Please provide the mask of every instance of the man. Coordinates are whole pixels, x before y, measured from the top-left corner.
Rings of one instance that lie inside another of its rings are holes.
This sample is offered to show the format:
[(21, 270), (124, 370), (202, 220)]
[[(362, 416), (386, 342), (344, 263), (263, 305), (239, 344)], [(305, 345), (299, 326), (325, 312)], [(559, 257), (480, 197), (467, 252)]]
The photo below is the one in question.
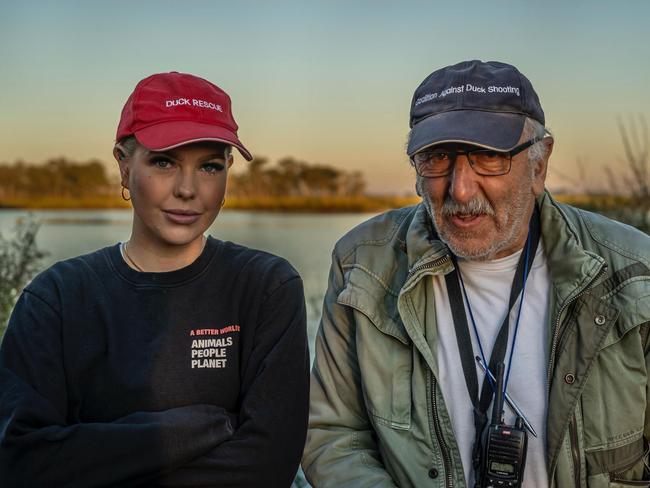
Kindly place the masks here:
[[(468, 61), (433, 72), (417, 89), (412, 100), (408, 153), (416, 172), (416, 187), (423, 203), (377, 216), (344, 236), (336, 245), (316, 348), (316, 357), (312, 375), (310, 428), (302, 466), (314, 487), (456, 487), (488, 485), (487, 476), (516, 477), (522, 469), (521, 459), (503, 460), (487, 449), (486, 430), (503, 423), (500, 436), (527, 435), (528, 446), (515, 443), (514, 456), (526, 454), (523, 487), (607, 487), (620, 480), (649, 480), (646, 445), (650, 432), (648, 388), (650, 309), (650, 239), (638, 230), (556, 202), (543, 186), (554, 139), (544, 127), (544, 113), (531, 83), (514, 67), (503, 63)], [(504, 364), (504, 389), (518, 412), (509, 404), (492, 417), (494, 382), (484, 378), (485, 363), (496, 377)]]

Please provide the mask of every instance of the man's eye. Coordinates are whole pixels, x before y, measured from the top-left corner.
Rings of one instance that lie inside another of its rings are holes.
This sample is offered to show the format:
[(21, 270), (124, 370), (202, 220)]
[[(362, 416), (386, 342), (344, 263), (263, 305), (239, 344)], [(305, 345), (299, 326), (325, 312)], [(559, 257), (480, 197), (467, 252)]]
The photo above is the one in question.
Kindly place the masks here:
[(225, 167), (224, 163), (212, 162), (210, 163), (206, 163), (201, 166), (201, 170), (207, 173), (213, 174), (216, 173), (223, 171)]
[(449, 153), (442, 151), (427, 151), (415, 155), (415, 161), (421, 164), (430, 163), (434, 163), (445, 162), (449, 160)]
[(496, 151), (486, 150), (482, 150), (480, 151), (476, 151), (473, 155), (475, 160), (483, 162), (495, 162), (500, 161), (505, 158), (504, 154)]
[(444, 162), (449, 160), (450, 159), (449, 152), (441, 151), (437, 151), (432, 153), (431, 154), (431, 160), (434, 162)]

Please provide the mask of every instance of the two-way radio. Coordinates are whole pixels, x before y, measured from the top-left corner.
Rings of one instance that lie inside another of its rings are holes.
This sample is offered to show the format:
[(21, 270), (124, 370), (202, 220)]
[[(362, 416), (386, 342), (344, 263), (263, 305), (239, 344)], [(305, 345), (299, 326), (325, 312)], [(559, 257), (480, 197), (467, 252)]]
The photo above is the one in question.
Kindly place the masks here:
[(527, 450), (527, 434), (522, 417), (518, 415), (514, 426), (506, 425), (503, 419), (504, 389), (504, 365), (501, 361), (497, 366), (497, 376), (496, 389), (491, 422), (485, 436), (484, 451), (480, 473), (480, 488), (487, 488), (510, 487), (514, 488), (522, 486)]

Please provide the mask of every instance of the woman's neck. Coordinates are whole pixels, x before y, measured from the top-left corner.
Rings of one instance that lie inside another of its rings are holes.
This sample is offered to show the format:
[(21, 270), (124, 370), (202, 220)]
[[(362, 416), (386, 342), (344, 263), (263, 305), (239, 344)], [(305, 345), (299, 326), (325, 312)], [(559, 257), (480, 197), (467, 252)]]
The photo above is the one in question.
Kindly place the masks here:
[(205, 245), (206, 239), (204, 235), (199, 236), (193, 241), (189, 243), (181, 245), (176, 245), (158, 242), (153, 242), (145, 238), (138, 237), (134, 232), (128, 242), (124, 243), (123, 252), (127, 264), (132, 268), (138, 271), (149, 272), (167, 272), (176, 270), (189, 265), (199, 257), (203, 250)]

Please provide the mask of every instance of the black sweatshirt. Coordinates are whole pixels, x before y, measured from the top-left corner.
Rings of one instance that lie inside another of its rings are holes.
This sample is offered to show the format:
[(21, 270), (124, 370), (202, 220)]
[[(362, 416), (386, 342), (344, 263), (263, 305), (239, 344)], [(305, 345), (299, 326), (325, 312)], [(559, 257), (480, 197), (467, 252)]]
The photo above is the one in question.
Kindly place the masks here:
[(209, 238), (201, 255), (190, 266), (167, 273), (137, 273), (124, 262), (117, 245), (55, 264), (32, 281), (22, 294), (14, 310), (0, 352), (0, 486), (131, 486), (140, 485), (247, 487), (289, 487), (297, 469), (304, 444), (307, 424), (309, 356), (306, 343), (306, 320), (301, 278), (283, 258)]

